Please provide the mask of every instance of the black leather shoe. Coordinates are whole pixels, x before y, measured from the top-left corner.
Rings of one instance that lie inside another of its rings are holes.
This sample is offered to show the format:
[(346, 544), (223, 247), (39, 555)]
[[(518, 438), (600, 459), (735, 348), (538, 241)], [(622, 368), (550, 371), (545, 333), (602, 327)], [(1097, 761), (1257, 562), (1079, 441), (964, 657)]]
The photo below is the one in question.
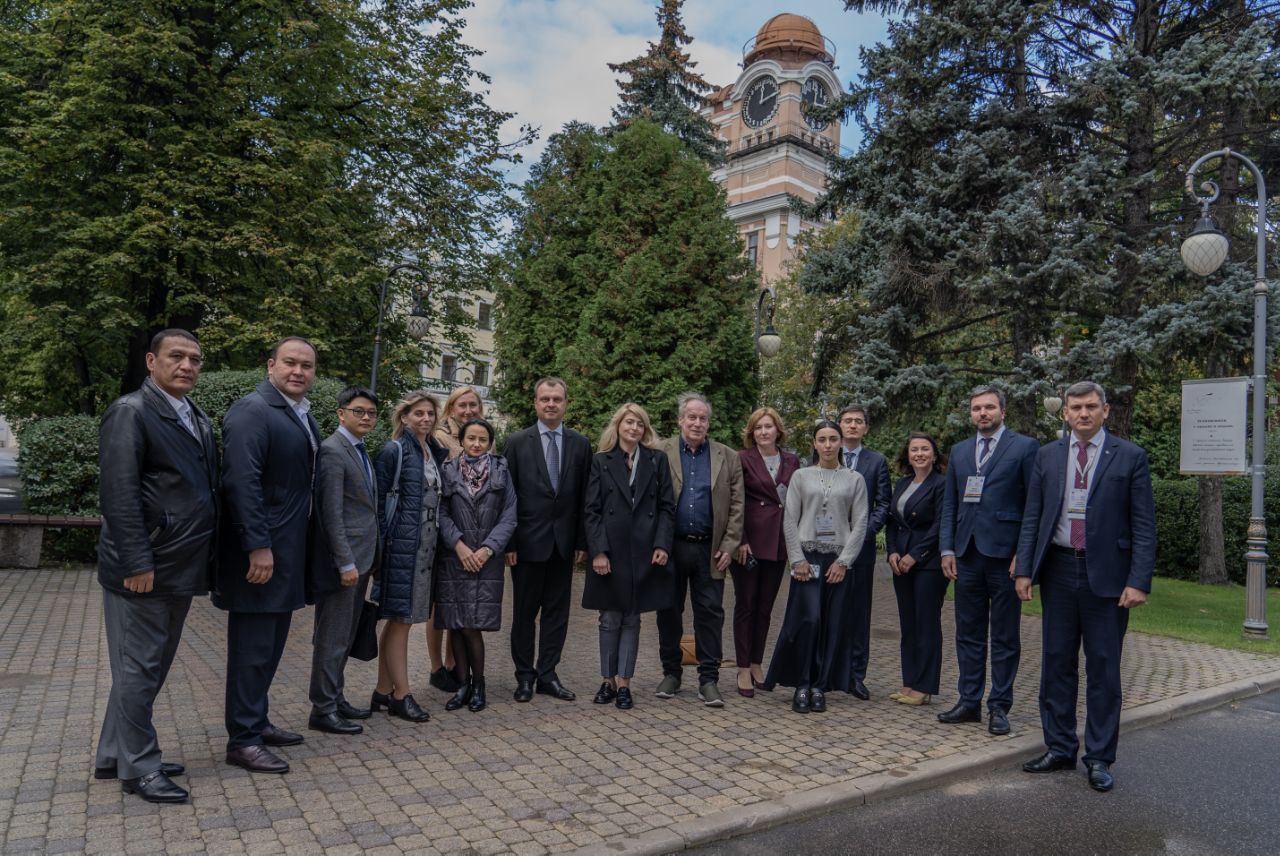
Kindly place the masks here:
[(526, 703), (532, 700), (534, 693), (534, 686), (532, 681), (523, 680), (519, 680), (514, 695), (514, 701), (521, 703)]
[[(109, 767), (95, 767), (94, 772), (94, 778), (100, 780), (109, 780), (118, 778), (118, 768), (114, 765)], [(169, 777), (185, 774), (185, 768), (182, 764), (163, 762), (160, 767), (160, 771)]]
[(991, 708), (988, 712), (988, 730), (990, 734), (999, 736), (1009, 734), (1011, 729), (1006, 713), (1002, 709)]
[(825, 694), (820, 688), (813, 688), (810, 692), (810, 711), (819, 713), (826, 712), (827, 708)]
[(308, 727), (313, 730), (342, 735), (351, 735), (360, 734), (363, 730), (362, 726), (348, 721), (336, 713), (322, 714), (311, 713), (308, 722)]
[(469, 704), (472, 694), (472, 686), (468, 683), (460, 688), (445, 704), (446, 711), (455, 711)]
[(468, 709), (472, 712), (478, 712), (486, 708), (487, 703), (484, 677), (473, 678), (471, 699), (468, 704)]
[(870, 694), (863, 680), (854, 678), (849, 693), (856, 698), (864, 701), (870, 699)]
[(981, 714), (978, 708), (965, 705), (962, 703), (957, 703), (954, 707), (947, 711), (937, 715), (938, 721), (947, 724), (954, 724), (981, 721)]
[(391, 694), (384, 694), (374, 690), (371, 695), (370, 710), (373, 712), (377, 712), (390, 707)]
[(421, 708), (411, 694), (407, 694), (401, 699), (391, 698), (388, 708), (390, 715), (410, 722), (418, 723), (428, 721), (430, 717), (429, 713)]
[(794, 712), (805, 714), (809, 713), (811, 709), (810, 692), (808, 688), (797, 688), (793, 695), (792, 708)]
[(452, 693), (457, 691), (461, 685), (454, 671), (447, 669), (442, 666), (431, 674), (429, 681), (431, 686), (439, 690)]
[(1087, 761), (1086, 766), (1088, 773), (1088, 780), (1090, 787), (1099, 792), (1108, 792), (1114, 787), (1114, 779), (1109, 769), (1109, 764), (1101, 761)]
[(343, 700), (338, 703), (336, 712), (341, 717), (348, 720), (359, 720), (370, 719), (372, 712), (372, 708), (358, 708)]
[(157, 803), (178, 803), (185, 802), (189, 796), (188, 791), (178, 786), (169, 779), (162, 770), (156, 770), (143, 776), (133, 779), (126, 779), (121, 781), (121, 788), (124, 793), (136, 793), (148, 802)]
[(1025, 772), (1032, 773), (1049, 773), (1057, 771), (1074, 770), (1077, 766), (1075, 757), (1063, 757), (1047, 751), (1042, 756), (1026, 762), (1022, 765)]
[(597, 692), (593, 699), (593, 704), (606, 705), (614, 701), (619, 692), (612, 684), (606, 681), (602, 683), (600, 688)]
[(536, 693), (541, 694), (550, 695), (559, 699), (567, 701), (571, 701), (576, 698), (576, 694), (565, 687), (561, 683), (557, 677), (545, 682), (539, 682), (536, 687)]
[(228, 764), (241, 767), (252, 772), (284, 774), (288, 772), (290, 768), (287, 762), (277, 756), (264, 746), (255, 744), (226, 752), (226, 760)]
[(618, 709), (629, 710), (634, 706), (633, 697), (629, 687), (620, 687), (617, 691), (615, 704)]
[(278, 728), (273, 725), (268, 725), (261, 735), (264, 744), (268, 746), (282, 747), (302, 744), (305, 738), (301, 735)]

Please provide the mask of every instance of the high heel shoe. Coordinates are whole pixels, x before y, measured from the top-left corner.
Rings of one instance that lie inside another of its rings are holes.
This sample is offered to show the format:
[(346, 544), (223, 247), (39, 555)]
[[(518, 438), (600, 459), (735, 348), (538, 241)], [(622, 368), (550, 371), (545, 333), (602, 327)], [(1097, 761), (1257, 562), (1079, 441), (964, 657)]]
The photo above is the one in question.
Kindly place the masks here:
[(429, 713), (421, 708), (411, 694), (406, 694), (403, 698), (397, 699), (393, 696), (389, 700), (388, 709), (390, 715), (408, 721), (418, 723), (428, 721), (430, 717)]
[(462, 686), (446, 703), (444, 708), (448, 711), (455, 711), (468, 704), (472, 697), (472, 684), (469, 682), (462, 685)]
[(484, 709), (487, 705), (485, 690), (485, 682), (483, 677), (473, 678), (472, 685), (472, 693), (468, 708), (471, 712), (478, 712)]
[(375, 689), (371, 694), (370, 708), (371, 712), (378, 712), (385, 708), (389, 710), (392, 699), (391, 694), (384, 694), (379, 692)]

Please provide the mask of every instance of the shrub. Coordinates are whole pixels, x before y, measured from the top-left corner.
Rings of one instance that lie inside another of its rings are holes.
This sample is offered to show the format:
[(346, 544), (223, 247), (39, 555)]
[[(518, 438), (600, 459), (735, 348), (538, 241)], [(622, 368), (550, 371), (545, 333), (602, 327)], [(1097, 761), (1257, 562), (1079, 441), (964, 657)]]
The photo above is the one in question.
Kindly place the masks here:
[[(1194, 478), (1154, 479), (1158, 543), (1157, 573), (1176, 578), (1199, 580), (1199, 500), (1197, 483)], [(1223, 485), (1223, 520), (1227, 570), (1232, 581), (1243, 584), (1246, 577), (1245, 550), (1251, 502), (1251, 480), (1247, 477), (1226, 478)], [(1280, 585), (1280, 468), (1269, 466), (1264, 492), (1264, 508), (1268, 537), (1268, 585)]]
[[(98, 477), (98, 419), (86, 416), (67, 416), (27, 421), (19, 430), (19, 449), (18, 466), (25, 508), (29, 513), (94, 516), (99, 513)], [(51, 529), (46, 534), (44, 552), (48, 558), (83, 561), (94, 561), (97, 529)]]

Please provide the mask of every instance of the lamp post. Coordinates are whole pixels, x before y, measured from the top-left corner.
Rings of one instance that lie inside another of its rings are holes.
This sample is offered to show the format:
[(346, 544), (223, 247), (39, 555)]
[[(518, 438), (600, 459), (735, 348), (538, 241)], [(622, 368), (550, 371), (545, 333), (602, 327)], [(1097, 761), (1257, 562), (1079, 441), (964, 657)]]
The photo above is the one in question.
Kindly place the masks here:
[[(776, 293), (772, 287), (763, 287), (758, 295), (755, 320), (755, 339), (757, 349), (761, 356), (766, 358), (774, 356), (778, 353), (781, 345), (781, 338), (773, 325), (773, 319), (776, 308), (777, 298)], [(765, 327), (761, 333), (761, 326), (762, 316), (765, 320)], [(768, 302), (768, 309), (764, 308)]]
[[(381, 284), (380, 295), (371, 369), (370, 391), (376, 394), (378, 371), (380, 360), (382, 325), (384, 318), (388, 285), (396, 274), (404, 270), (412, 270), (420, 274), (425, 273), (420, 266), (412, 263), (402, 263), (394, 266), (388, 271)], [(413, 310), (410, 314), (407, 325), (410, 336), (417, 340), (425, 338), (430, 328), (430, 320), (426, 310), (430, 297), (430, 283), (425, 294), (415, 291)]]
[(1057, 420), (1059, 424), (1056, 432), (1059, 438), (1066, 437), (1067, 425), (1060, 415), (1063, 407), (1063, 398), (1057, 395), (1047, 395), (1042, 398), (1042, 405), (1046, 413), (1049, 417)]
[(1198, 275), (1207, 276), (1215, 272), (1225, 259), (1228, 251), (1228, 238), (1219, 229), (1209, 213), (1209, 206), (1219, 197), (1219, 188), (1214, 182), (1206, 180), (1199, 186), (1206, 196), (1199, 196), (1194, 187), (1195, 172), (1208, 160), (1234, 158), (1246, 166), (1253, 176), (1257, 187), (1256, 214), (1256, 272), (1254, 288), (1254, 324), (1252, 394), (1251, 512), (1247, 536), (1246, 607), (1242, 633), (1246, 639), (1266, 640), (1268, 633), (1265, 598), (1267, 555), (1267, 537), (1264, 510), (1266, 387), (1266, 313), (1268, 289), (1265, 279), (1267, 225), (1266, 220), (1267, 196), (1264, 178), (1258, 167), (1248, 158), (1226, 147), (1200, 157), (1186, 172), (1185, 192), (1202, 205), (1201, 218), (1181, 246), (1181, 255), (1188, 268)]

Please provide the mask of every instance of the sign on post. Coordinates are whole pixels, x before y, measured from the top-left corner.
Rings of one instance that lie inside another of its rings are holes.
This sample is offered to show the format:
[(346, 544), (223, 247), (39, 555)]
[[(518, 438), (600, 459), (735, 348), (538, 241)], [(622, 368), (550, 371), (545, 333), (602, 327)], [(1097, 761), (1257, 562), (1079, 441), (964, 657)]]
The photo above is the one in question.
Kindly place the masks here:
[(1250, 383), (1249, 378), (1221, 378), (1201, 380), (1186, 380), (1182, 381), (1180, 472), (1185, 475), (1246, 475), (1249, 471), (1247, 456), (1247, 401)]

